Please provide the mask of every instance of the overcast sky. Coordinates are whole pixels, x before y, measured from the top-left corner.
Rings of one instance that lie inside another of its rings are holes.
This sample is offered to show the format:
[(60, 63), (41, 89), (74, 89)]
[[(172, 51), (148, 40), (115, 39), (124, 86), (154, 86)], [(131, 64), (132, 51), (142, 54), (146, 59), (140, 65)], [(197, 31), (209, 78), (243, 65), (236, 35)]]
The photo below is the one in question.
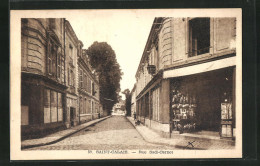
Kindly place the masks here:
[(135, 11), (130, 11), (124, 10), (119, 13), (114, 12), (110, 10), (106, 11), (93, 10), (88, 12), (82, 13), (77, 17), (65, 17), (71, 24), (75, 32), (78, 37), (83, 43), (86, 50), (94, 41), (102, 42), (106, 42), (112, 47), (116, 54), (117, 60), (121, 67), (123, 74), (121, 82), (121, 91), (128, 88), (131, 92), (135, 82), (135, 74), (138, 66), (150, 31), (150, 30), (155, 16)]

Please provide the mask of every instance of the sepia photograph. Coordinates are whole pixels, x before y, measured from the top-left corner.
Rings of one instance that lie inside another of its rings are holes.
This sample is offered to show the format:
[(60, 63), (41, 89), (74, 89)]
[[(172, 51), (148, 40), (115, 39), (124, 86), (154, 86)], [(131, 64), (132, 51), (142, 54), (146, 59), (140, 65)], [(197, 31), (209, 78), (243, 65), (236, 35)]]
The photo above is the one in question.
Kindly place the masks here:
[(11, 160), (100, 159), (157, 159), (202, 158), (242, 158), (242, 13), (241, 9), (115, 9), (103, 10), (10, 10), (10, 39), (11, 45), (10, 68), (11, 74), (10, 123)]

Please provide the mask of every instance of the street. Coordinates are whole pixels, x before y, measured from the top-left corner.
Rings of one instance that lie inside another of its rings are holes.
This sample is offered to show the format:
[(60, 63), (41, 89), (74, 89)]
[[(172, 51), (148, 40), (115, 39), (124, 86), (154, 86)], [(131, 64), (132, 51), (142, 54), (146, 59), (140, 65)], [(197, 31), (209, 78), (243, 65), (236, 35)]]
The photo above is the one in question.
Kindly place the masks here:
[(142, 137), (136, 130), (132, 124), (123, 116), (113, 116), (98, 123), (94, 125), (90, 126), (83, 130), (61, 141), (54, 144), (27, 149), (25, 150), (112, 150), (110, 149), (117, 150), (136, 150), (143, 149), (147, 150), (152, 149), (161, 149), (170, 150), (174, 148), (170, 146), (158, 145), (149, 143), (145, 141)]

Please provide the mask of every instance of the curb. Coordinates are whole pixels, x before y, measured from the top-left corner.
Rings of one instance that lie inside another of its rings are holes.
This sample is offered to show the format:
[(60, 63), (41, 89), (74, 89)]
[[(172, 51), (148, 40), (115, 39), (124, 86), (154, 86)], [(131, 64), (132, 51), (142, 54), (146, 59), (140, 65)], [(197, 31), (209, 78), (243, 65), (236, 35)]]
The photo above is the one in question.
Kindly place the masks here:
[[(150, 141), (137, 129), (136, 125), (134, 125), (126, 116), (126, 118), (133, 126), (142, 137), (146, 142), (153, 144), (161, 145), (165, 145), (173, 147), (176, 147), (176, 145), (173, 145), (171, 144), (158, 142)], [(145, 125), (144, 127), (146, 127)]]
[[(187, 146), (183, 146), (175, 144), (165, 143), (153, 141), (148, 140), (144, 134), (141, 134), (143, 133), (139, 130), (141, 129), (138, 129), (136, 125), (133, 124), (131, 120), (126, 117), (129, 122), (134, 126), (137, 131), (142, 137), (146, 142), (159, 145), (164, 145), (169, 146), (180, 149), (191, 150), (207, 150), (204, 148), (191, 148)], [(233, 142), (229, 140), (225, 140), (226, 143), (230, 144), (234, 143)], [(184, 138), (192, 138), (194, 137), (186, 136), (181, 136)], [(199, 138), (202, 139), (206, 140), (210, 140), (212, 139), (203, 138)], [(216, 141), (224, 141), (222, 140), (213, 140)], [(146, 127), (145, 125), (144, 127)], [(196, 138), (195, 136), (194, 138)]]
[(86, 126), (82, 128), (67, 134), (68, 135), (65, 135), (55, 140), (45, 143), (36, 144), (32, 145), (27, 145), (21, 146), (21, 150), (32, 148), (37, 147), (48, 145), (56, 143), (71, 136), (72, 135), (85, 129), (88, 127), (100, 122), (101, 122), (111, 117), (111, 115), (106, 117), (105, 117), (102, 119)]

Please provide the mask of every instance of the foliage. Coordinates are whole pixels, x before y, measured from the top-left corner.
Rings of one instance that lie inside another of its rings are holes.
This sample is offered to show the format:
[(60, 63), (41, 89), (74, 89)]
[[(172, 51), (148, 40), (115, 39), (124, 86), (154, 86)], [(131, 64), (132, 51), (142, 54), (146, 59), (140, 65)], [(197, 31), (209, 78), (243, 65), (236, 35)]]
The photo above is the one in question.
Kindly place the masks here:
[(125, 104), (126, 110), (127, 114), (126, 112), (127, 116), (131, 116), (131, 93), (129, 89), (125, 89), (122, 93), (124, 94), (126, 99), (125, 100)]
[(118, 98), (120, 90), (120, 82), (123, 73), (121, 71), (120, 66), (117, 61), (115, 53), (111, 46), (105, 42), (95, 42), (88, 48), (87, 53), (90, 59), (90, 63), (91, 65), (96, 71), (99, 75), (100, 93), (100, 101), (103, 106), (103, 109), (107, 111), (111, 110), (114, 104), (118, 102)]

